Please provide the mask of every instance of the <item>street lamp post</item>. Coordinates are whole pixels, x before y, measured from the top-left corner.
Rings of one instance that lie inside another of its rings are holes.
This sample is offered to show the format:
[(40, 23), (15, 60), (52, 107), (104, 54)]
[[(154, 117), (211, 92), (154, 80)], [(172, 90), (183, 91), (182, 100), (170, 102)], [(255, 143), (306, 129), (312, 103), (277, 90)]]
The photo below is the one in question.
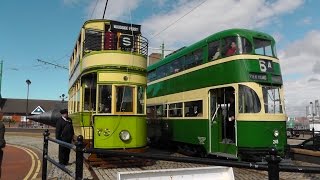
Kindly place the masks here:
[(62, 99), (62, 103), (64, 103), (64, 102), (67, 97), (66, 95), (65, 97), (65, 94), (60, 95), (62, 96), (58, 96)]
[(309, 121), (308, 121), (309, 107), (310, 106), (306, 106), (306, 121), (308, 122), (304, 122), (304, 129), (309, 129), (310, 131), (310, 128), (308, 128)]
[(312, 122), (313, 124), (312, 133), (313, 139), (315, 135), (314, 128), (314, 115), (313, 102), (310, 102), (311, 108)]
[(27, 94), (26, 109), (26, 118), (25, 127), (27, 127), (27, 122), (28, 110), (28, 106), (29, 92), (29, 86), (31, 83), (32, 82), (28, 79), (26, 80), (27, 86)]

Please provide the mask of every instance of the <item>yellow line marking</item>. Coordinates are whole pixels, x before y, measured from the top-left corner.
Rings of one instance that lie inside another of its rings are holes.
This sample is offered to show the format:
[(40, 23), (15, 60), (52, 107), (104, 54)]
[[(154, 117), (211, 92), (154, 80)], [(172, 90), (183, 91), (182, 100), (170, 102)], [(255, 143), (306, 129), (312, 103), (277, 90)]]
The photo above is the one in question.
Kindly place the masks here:
[(36, 170), (32, 178), (33, 179), (35, 179), (39, 173), (40, 167), (40, 161), (36, 153), (31, 150), (31, 149), (21, 146), (15, 145), (10, 145), (15, 147), (18, 148), (19, 148), (23, 150), (28, 153), (29, 156), (31, 157), (32, 163), (31, 167), (28, 173), (25, 177), (24, 180), (30, 179), (28, 178), (32, 176), (32, 173), (37, 165)]
[(33, 176), (32, 179), (35, 179), (38, 175), (40, 171), (41, 163), (40, 159), (39, 159), (37, 154), (33, 151), (29, 149), (30, 151), (34, 156), (37, 160), (37, 164), (36, 162), (37, 166), (37, 167)]

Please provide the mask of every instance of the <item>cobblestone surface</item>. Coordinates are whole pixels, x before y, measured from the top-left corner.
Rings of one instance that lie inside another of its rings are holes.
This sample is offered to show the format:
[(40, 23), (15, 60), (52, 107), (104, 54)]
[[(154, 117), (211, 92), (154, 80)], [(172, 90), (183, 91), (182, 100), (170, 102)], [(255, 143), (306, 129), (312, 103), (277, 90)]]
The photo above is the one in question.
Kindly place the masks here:
[[(121, 168), (107, 169), (95, 167), (93, 169), (99, 179), (113, 180), (117, 178), (117, 172), (147, 170), (164, 169), (187, 168), (196, 167), (205, 167), (206, 165), (197, 164), (189, 163), (185, 163), (166, 161), (157, 161), (154, 165), (150, 166), (130, 168)], [(43, 142), (43, 137), (40, 136), (38, 137), (18, 136), (14, 135), (6, 135), (6, 141), (11, 144), (23, 145), (40, 151), (40, 154), (42, 154)], [(233, 168), (234, 174), (236, 180), (261, 180), (268, 179), (268, 174), (266, 171), (248, 170), (250, 169)], [(320, 174), (290, 173), (292, 172), (280, 172), (280, 179), (285, 180), (320, 180)], [(50, 163), (48, 163), (48, 179), (72, 179), (71, 177)], [(49, 142), (49, 156), (54, 159), (57, 160), (58, 147), (55, 143)], [(72, 164), (66, 167), (73, 172), (75, 171), (75, 152), (71, 151), (70, 162), (74, 162)], [(85, 179), (93, 179), (89, 171), (84, 164), (84, 171), (83, 171)], [(306, 163), (305, 162), (293, 161), (292, 163), (299, 166), (315, 166), (314, 164)], [(42, 159), (42, 157), (39, 158)]]

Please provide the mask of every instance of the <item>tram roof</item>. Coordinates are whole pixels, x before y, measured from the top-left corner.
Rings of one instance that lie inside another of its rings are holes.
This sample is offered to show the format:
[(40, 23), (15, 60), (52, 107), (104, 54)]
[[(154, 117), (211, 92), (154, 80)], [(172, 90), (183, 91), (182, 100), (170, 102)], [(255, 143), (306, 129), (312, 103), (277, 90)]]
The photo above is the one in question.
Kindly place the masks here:
[(158, 67), (168, 63), (193, 51), (201, 47), (208, 42), (209, 42), (223, 38), (230, 36), (238, 36), (245, 37), (251, 41), (251, 37), (256, 37), (271, 40), (274, 44), (274, 38), (270, 35), (269, 34), (258, 31), (246, 29), (233, 28), (235, 29), (228, 29), (211, 35), (197, 42), (192, 44), (189, 46), (182, 48), (176, 52), (168, 56), (156, 63), (151, 65), (148, 67), (148, 71), (155, 69)]
[(90, 19), (92, 20), (88, 20), (84, 22), (83, 27), (87, 24), (89, 23), (100, 22), (110, 22), (114, 20), (102, 19)]

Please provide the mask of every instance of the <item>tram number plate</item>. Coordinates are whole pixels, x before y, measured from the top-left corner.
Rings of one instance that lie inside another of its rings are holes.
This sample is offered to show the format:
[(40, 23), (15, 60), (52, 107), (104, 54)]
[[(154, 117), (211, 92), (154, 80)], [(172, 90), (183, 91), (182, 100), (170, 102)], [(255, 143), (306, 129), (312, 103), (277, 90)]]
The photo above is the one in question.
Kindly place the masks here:
[(271, 72), (275, 71), (273, 69), (273, 65), (271, 60), (259, 59), (260, 69), (260, 71), (265, 73), (266, 72)]
[(278, 139), (274, 139), (276, 140), (273, 140), (273, 144), (278, 144), (279, 143)]

